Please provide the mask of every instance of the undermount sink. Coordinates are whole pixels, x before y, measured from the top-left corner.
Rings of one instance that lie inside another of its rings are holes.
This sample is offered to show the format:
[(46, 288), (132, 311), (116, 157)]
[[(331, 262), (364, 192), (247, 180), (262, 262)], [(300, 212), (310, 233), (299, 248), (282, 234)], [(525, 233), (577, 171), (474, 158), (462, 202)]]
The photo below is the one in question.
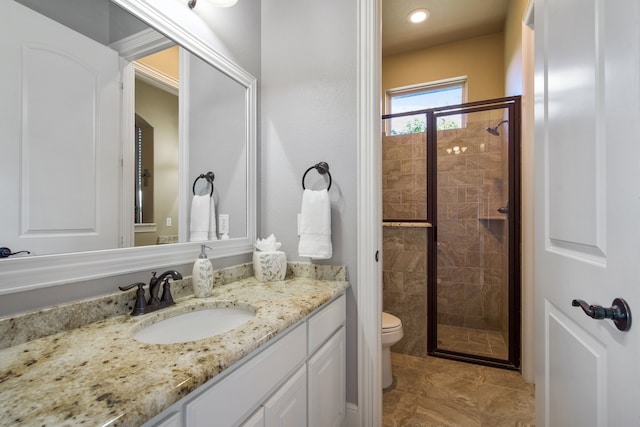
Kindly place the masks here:
[(217, 335), (228, 331), (252, 319), (256, 313), (244, 309), (221, 307), (204, 308), (157, 321), (134, 332), (131, 336), (138, 341), (151, 344), (166, 344), (181, 343), (199, 340)]

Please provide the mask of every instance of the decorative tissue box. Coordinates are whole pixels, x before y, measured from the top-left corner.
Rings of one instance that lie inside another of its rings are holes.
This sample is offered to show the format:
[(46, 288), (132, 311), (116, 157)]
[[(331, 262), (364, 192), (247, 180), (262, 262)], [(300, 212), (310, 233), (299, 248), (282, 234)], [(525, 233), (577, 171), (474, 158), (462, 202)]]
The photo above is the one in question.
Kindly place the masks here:
[(254, 274), (257, 280), (263, 282), (284, 280), (286, 274), (287, 266), (286, 254), (281, 251), (255, 251), (253, 254), (253, 260)]

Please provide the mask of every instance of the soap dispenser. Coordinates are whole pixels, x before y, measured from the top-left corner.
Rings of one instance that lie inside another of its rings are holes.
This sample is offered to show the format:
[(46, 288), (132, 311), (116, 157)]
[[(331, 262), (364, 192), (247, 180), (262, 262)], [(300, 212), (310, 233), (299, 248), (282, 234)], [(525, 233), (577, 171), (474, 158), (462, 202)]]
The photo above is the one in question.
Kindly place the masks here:
[(212, 296), (213, 280), (213, 268), (211, 263), (206, 254), (205, 249), (209, 247), (205, 245), (201, 245), (201, 252), (193, 267), (192, 276), (192, 284), (195, 297), (200, 298)]

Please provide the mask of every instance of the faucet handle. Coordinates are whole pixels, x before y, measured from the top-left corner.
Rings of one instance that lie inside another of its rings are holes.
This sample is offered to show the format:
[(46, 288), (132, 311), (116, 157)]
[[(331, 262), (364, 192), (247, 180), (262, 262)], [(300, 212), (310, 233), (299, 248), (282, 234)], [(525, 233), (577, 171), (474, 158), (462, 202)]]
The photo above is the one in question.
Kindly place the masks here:
[(127, 291), (137, 286), (140, 288), (142, 287), (140, 285), (144, 286), (146, 284), (139, 282), (128, 285), (122, 286), (118, 286), (119, 290), (123, 291)]
[(171, 294), (170, 287), (169, 277), (165, 277), (163, 284), (163, 291), (161, 299), (161, 302), (165, 303), (167, 305), (172, 305), (176, 303), (174, 302)]
[(123, 286), (119, 286), (120, 291), (127, 291), (137, 286), (138, 288), (136, 292), (136, 300), (133, 309), (131, 313), (132, 316), (140, 315), (145, 313), (146, 306), (147, 304), (145, 298), (145, 293), (144, 288), (145, 284), (141, 282), (139, 282), (132, 284)]

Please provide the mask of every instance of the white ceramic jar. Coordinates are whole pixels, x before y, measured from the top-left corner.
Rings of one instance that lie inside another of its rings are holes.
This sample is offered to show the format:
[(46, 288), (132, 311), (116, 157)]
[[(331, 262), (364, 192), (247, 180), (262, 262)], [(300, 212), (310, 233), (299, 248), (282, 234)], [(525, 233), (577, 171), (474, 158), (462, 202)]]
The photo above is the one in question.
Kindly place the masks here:
[(287, 265), (286, 254), (282, 251), (255, 251), (253, 254), (253, 259), (254, 275), (258, 281), (264, 282), (285, 280)]

